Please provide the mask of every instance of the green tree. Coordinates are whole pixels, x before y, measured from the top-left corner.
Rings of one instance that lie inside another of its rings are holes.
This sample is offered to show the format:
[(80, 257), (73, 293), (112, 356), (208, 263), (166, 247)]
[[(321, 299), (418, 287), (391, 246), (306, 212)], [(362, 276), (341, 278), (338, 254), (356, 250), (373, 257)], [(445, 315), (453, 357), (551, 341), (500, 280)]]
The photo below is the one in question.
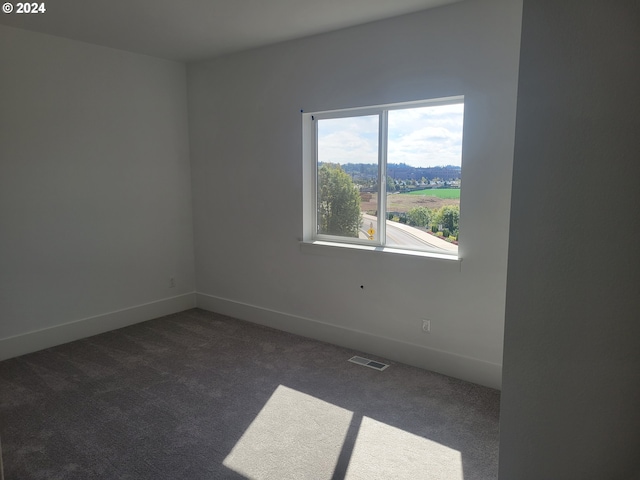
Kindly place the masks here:
[(443, 229), (447, 229), (452, 232), (454, 236), (458, 237), (459, 225), (459, 221), (460, 209), (458, 205), (445, 205), (438, 210), (436, 214), (434, 219), (434, 223), (441, 224)]
[(426, 207), (421, 206), (410, 209), (406, 214), (407, 218), (409, 224), (413, 226), (424, 227), (428, 225), (432, 218), (433, 214), (431, 210)]
[(358, 232), (362, 219), (360, 207), (360, 195), (350, 176), (338, 165), (325, 163), (318, 169), (318, 233), (351, 237), (358, 237)]
[(389, 176), (386, 177), (387, 193), (390, 193), (396, 191), (396, 186), (395, 182), (393, 178)]

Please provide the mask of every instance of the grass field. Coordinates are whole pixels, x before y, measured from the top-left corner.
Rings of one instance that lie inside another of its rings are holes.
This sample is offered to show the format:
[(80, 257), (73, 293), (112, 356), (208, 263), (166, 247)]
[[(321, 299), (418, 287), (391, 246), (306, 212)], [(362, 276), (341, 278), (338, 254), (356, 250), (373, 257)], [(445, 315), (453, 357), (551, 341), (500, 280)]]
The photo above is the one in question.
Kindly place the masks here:
[(405, 194), (401, 194), (399, 195), (420, 196), (434, 196), (438, 198), (445, 199), (460, 199), (460, 189), (456, 188), (454, 189), (428, 189), (410, 192)]
[[(406, 212), (416, 207), (423, 206), (435, 211), (445, 205), (460, 205), (459, 193), (458, 189), (458, 196), (451, 198), (443, 198), (432, 195), (428, 196), (423, 193), (422, 195), (417, 195), (418, 191), (411, 194), (392, 194), (387, 196), (387, 211), (392, 212)], [(361, 209), (363, 212), (372, 213), (376, 212), (378, 208), (377, 201), (377, 194), (373, 193), (366, 201), (361, 201)], [(430, 190), (429, 193), (435, 192), (437, 190)], [(445, 189), (441, 189), (440, 192), (445, 191)], [(450, 191), (455, 189), (446, 189)]]

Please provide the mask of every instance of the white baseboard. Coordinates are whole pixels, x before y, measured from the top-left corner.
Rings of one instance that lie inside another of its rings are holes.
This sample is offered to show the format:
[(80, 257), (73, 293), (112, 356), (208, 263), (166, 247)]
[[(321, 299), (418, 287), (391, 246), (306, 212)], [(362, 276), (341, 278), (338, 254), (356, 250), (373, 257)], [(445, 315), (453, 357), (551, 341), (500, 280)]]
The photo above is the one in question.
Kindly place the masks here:
[(199, 308), (296, 334), (367, 353), (378, 355), (385, 358), (439, 373), (463, 380), (497, 389), (501, 389), (502, 365), (397, 340), (383, 337), (307, 318), (201, 293), (196, 293), (196, 304)]
[(123, 309), (73, 321), (39, 330), (6, 338), (0, 340), (0, 360), (6, 359), (29, 353), (127, 326), (162, 316), (194, 308), (196, 303), (196, 293), (189, 293)]

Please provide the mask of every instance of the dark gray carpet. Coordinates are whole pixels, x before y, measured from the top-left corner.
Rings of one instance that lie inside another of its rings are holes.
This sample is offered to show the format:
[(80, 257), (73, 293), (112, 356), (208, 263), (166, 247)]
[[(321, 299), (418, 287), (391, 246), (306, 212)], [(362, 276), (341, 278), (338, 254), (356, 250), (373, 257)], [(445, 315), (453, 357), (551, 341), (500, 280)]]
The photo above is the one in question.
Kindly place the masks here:
[(477, 480), (497, 478), (499, 391), (396, 363), (381, 372), (347, 362), (352, 355), (364, 354), (195, 309), (5, 361), (0, 363), (0, 431), (6, 480), (45, 479), (286, 479), (357, 479), (388, 478)]

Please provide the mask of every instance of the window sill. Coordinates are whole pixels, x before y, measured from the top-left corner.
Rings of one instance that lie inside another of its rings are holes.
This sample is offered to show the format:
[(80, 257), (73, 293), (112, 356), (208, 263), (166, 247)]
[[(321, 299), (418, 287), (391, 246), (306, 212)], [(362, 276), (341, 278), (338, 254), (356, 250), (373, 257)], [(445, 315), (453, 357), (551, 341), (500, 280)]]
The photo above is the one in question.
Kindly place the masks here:
[(361, 252), (372, 252), (376, 254), (389, 255), (396, 255), (426, 258), (461, 263), (463, 259), (455, 255), (403, 249), (389, 247), (371, 246), (358, 244), (340, 243), (336, 242), (318, 241), (309, 242), (303, 241), (300, 244), (300, 249), (302, 253), (340, 257), (348, 257)]

